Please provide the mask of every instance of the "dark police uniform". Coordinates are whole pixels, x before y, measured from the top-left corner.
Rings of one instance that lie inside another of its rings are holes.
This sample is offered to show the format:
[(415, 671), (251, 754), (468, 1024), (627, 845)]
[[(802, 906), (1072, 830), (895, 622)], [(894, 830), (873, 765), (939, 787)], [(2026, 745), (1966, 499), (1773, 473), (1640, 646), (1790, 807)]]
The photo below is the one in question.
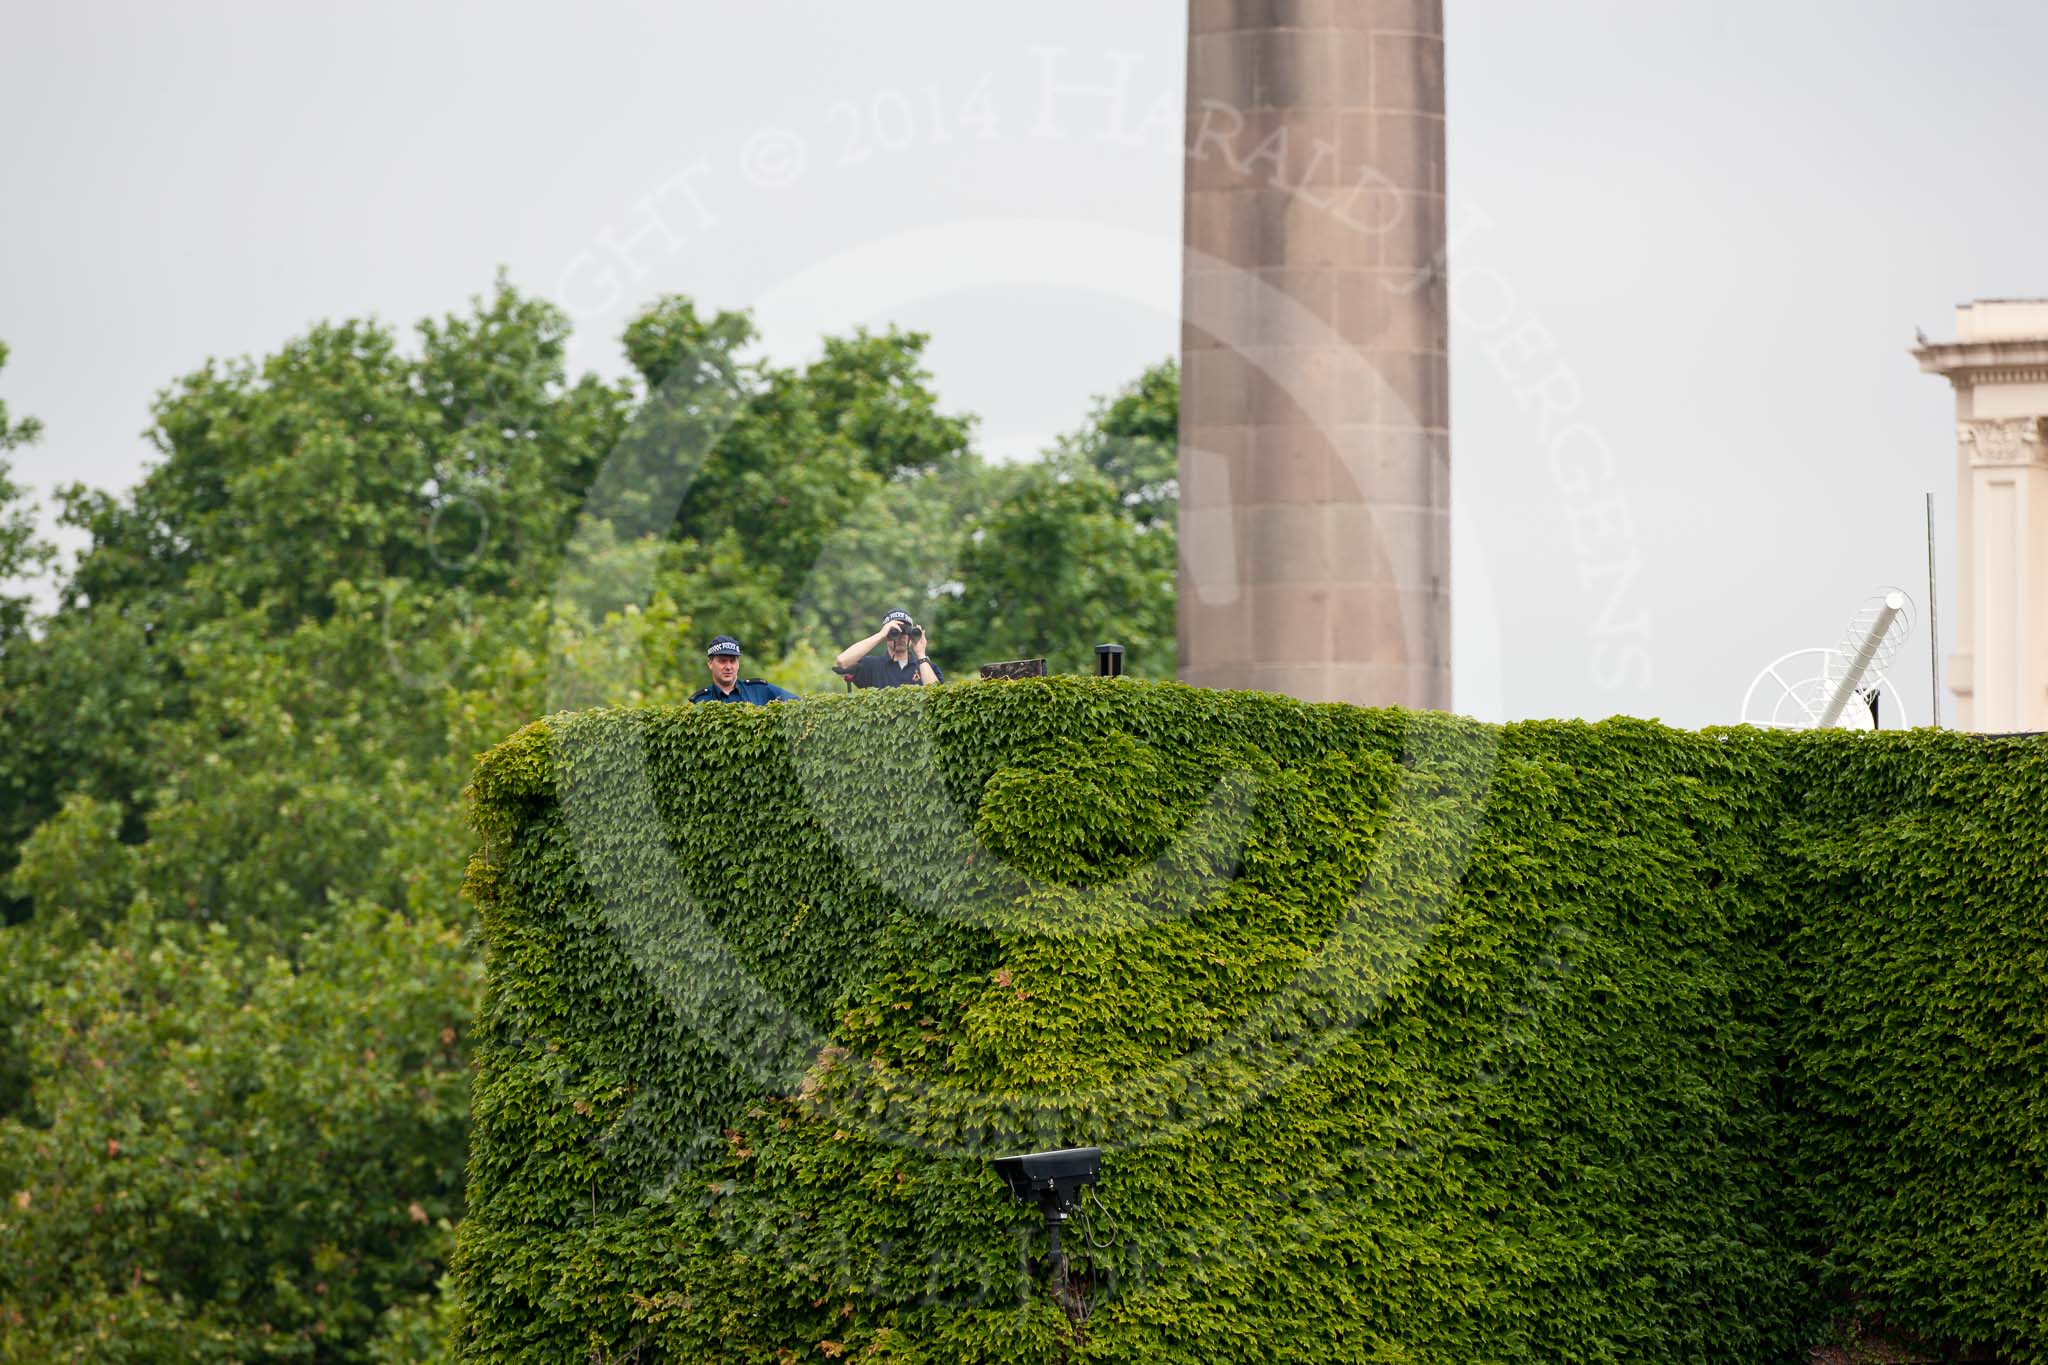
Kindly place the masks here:
[[(776, 701), (798, 699), (796, 694), (759, 679), (736, 679), (731, 693), (722, 691), (715, 681), (696, 692), (690, 699), (691, 703), (732, 702), (760, 706)], [(713, 639), (706, 653), (707, 660), (716, 657), (729, 657), (737, 660), (741, 654), (740, 646), (731, 636), (720, 635)]]
[(857, 662), (853, 669), (843, 675), (849, 678), (855, 688), (887, 687), (920, 684), (919, 669), (920, 662), (931, 664), (936, 680), (943, 682), (943, 675), (935, 662), (908, 657), (901, 666), (885, 653), (868, 655)]
[(759, 679), (736, 680), (732, 693), (724, 693), (714, 684), (702, 688), (690, 698), (691, 703), (712, 702), (739, 702), (754, 705), (764, 705), (773, 701), (798, 699), (796, 694)]

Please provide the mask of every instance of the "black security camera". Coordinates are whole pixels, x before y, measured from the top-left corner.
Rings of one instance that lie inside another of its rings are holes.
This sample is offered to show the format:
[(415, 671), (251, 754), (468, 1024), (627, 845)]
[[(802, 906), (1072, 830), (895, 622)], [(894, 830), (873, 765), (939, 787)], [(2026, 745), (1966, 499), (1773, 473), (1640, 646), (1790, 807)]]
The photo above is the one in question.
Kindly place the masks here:
[(1093, 1147), (1079, 1147), (995, 1158), (990, 1164), (1018, 1202), (1036, 1205), (1044, 1216), (1048, 1238), (1048, 1263), (1053, 1294), (1071, 1320), (1078, 1324), (1088, 1315), (1085, 1295), (1069, 1286), (1066, 1261), (1061, 1246), (1061, 1228), (1068, 1218), (1079, 1212), (1083, 1187), (1099, 1183), (1102, 1172), (1100, 1149)]
[(1051, 1223), (1060, 1220), (1079, 1206), (1081, 1187), (1098, 1183), (1101, 1176), (1101, 1156), (1098, 1147), (1082, 1147), (1003, 1157), (992, 1160), (992, 1166), (1019, 1202), (1039, 1205)]

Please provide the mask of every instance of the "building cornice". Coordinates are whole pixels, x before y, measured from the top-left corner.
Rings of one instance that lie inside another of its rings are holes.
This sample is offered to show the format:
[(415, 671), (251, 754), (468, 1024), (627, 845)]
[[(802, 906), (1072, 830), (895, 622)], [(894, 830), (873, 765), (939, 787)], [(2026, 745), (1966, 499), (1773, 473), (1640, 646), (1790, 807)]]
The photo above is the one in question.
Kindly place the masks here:
[(2048, 337), (1988, 341), (1927, 344), (1911, 351), (1924, 372), (1942, 375), (1959, 387), (1993, 383), (2048, 382)]

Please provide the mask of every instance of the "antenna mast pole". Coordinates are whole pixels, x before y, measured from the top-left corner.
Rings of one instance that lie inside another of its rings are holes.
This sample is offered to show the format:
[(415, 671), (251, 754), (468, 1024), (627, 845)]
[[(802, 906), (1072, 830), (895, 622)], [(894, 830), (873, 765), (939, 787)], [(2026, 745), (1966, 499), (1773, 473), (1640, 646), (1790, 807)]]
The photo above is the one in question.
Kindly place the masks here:
[(1930, 646), (1931, 692), (1931, 705), (1932, 723), (1938, 729), (1941, 724), (1940, 685), (1939, 676), (1939, 638), (1936, 593), (1934, 510), (1932, 492), (1925, 494), (1926, 511), (1928, 572), (1928, 622)]
[(1892, 591), (1886, 595), (1864, 639), (1859, 646), (1816, 722), (1816, 728), (1827, 728), (1834, 725), (1883, 642), (1887, 631), (1904, 607), (1905, 599), (1902, 593)]

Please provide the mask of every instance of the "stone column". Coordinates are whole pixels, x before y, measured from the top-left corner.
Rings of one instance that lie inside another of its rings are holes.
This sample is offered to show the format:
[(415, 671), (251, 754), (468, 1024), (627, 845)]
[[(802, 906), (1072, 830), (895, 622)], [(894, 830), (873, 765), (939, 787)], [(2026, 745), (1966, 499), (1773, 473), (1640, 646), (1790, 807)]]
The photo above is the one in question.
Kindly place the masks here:
[(2048, 301), (2000, 300), (1959, 306), (1957, 343), (1924, 344), (1914, 352), (1924, 371), (1949, 378), (1956, 395), (1958, 504), (1956, 597), (1957, 651), (1947, 660), (1947, 681), (1958, 702), (1958, 728), (1991, 732), (2048, 729)]
[(1188, 68), (1183, 291), (1179, 676), (1192, 684), (1267, 689), (1307, 699), (1444, 709), (1450, 707), (1447, 328), (1442, 0), (1191, 0)]

